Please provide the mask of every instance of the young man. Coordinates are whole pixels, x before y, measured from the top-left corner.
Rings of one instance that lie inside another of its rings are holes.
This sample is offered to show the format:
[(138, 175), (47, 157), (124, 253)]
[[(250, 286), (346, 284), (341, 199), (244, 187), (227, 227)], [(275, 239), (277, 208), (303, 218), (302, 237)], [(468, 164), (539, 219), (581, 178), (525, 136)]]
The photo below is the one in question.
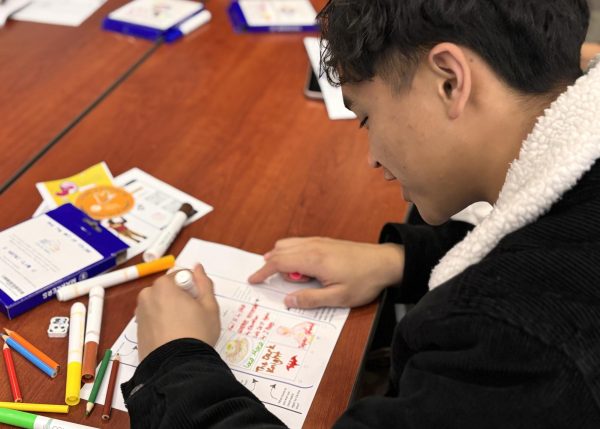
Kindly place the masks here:
[[(424, 220), (434, 226), (386, 225), (378, 245), (314, 238), (281, 240), (265, 257), (266, 265), (249, 279), (259, 283), (275, 272), (301, 272), (318, 278), (325, 287), (319, 290), (302, 290), (284, 298), (290, 307), (358, 306), (373, 300), (385, 287), (392, 286), (419, 302), (397, 327), (392, 346), (392, 367), (389, 392), (383, 397), (369, 397), (351, 405), (336, 427), (463, 428), (600, 427), (600, 163), (600, 67), (593, 67), (582, 77), (579, 51), (585, 36), (589, 15), (586, 0), (331, 0), (320, 15), (324, 37), (329, 43), (323, 66), (333, 80), (338, 73), (347, 103), (370, 134), (369, 163), (383, 170), (384, 179), (400, 181), (405, 199), (414, 202)], [(238, 383), (213, 348), (219, 334), (218, 309), (209, 280), (198, 266), (195, 277), (201, 298), (194, 301), (165, 277), (139, 294), (137, 313), (141, 364), (133, 378), (123, 388), (133, 427), (185, 428), (190, 427), (277, 427), (282, 425), (250, 392)], [(465, 223), (447, 222), (450, 216), (478, 200), (491, 202), (494, 210), (473, 230)], [(180, 323), (174, 327), (168, 322), (176, 315)]]

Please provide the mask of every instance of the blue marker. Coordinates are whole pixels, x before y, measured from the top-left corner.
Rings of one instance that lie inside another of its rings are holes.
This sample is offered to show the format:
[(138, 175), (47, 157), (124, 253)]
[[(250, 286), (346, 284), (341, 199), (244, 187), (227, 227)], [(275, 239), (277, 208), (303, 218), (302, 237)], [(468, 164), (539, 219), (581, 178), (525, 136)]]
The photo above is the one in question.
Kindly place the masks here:
[(207, 23), (211, 20), (212, 14), (206, 9), (192, 16), (188, 19), (183, 22), (176, 27), (169, 29), (165, 35), (165, 41), (172, 42), (177, 40), (185, 35), (190, 33)]
[(7, 335), (2, 335), (3, 340), (13, 349), (15, 350), (24, 357), (45, 373), (52, 378), (56, 377), (57, 373), (56, 369), (49, 366), (42, 361), (37, 357), (30, 352), (19, 343)]

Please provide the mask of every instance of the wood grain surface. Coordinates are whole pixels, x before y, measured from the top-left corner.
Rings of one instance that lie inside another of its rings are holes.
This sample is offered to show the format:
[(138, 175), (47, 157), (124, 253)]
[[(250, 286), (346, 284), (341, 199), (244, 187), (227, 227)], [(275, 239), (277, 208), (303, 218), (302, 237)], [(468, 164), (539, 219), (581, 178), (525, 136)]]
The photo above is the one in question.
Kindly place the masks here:
[(152, 43), (100, 30), (101, 20), (108, 12), (122, 4), (126, 0), (110, 0), (79, 27), (70, 27), (8, 20), (6, 27), (0, 28), (0, 64), (0, 144), (2, 149), (0, 155), (0, 186), (14, 175), (21, 166), (29, 160), (138, 59)]

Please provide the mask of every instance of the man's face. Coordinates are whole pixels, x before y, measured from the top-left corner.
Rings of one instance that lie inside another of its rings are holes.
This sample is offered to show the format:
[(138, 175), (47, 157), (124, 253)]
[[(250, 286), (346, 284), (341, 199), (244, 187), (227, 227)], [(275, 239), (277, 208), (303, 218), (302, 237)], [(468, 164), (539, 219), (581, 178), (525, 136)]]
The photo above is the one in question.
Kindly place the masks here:
[(456, 119), (449, 119), (434, 78), (424, 67), (419, 67), (411, 84), (399, 92), (394, 90), (389, 83), (376, 76), (373, 80), (354, 84), (345, 84), (342, 89), (346, 103), (358, 116), (359, 123), (369, 131), (369, 164), (375, 168), (381, 167), (385, 180), (399, 180), (405, 200), (414, 202), (423, 218), (430, 224), (440, 224), (465, 207), (481, 198), (478, 180), (481, 160), (477, 155), (477, 147), (469, 140), (474, 140), (469, 133), (468, 114)]

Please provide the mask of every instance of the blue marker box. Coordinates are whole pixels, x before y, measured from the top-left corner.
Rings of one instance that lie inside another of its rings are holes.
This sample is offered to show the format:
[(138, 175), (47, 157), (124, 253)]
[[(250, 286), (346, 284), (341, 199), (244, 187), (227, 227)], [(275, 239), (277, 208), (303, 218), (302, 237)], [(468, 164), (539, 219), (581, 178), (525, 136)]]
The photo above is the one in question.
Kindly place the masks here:
[(319, 26), (316, 20), (316, 12), (308, 0), (233, 0), (228, 7), (228, 14), (234, 29), (239, 32), (314, 32), (319, 30)]
[(104, 228), (101, 224), (70, 204), (66, 204), (47, 213), (26, 221), (0, 232), (0, 311), (11, 319), (36, 306), (54, 297), (58, 288), (99, 274), (125, 261), (128, 245)]
[(155, 41), (162, 37), (168, 42), (175, 41), (178, 37), (177, 31), (179, 25), (204, 10), (204, 5), (198, 2), (185, 0), (134, 0), (112, 12), (103, 20), (102, 25), (103, 29), (150, 40)]

